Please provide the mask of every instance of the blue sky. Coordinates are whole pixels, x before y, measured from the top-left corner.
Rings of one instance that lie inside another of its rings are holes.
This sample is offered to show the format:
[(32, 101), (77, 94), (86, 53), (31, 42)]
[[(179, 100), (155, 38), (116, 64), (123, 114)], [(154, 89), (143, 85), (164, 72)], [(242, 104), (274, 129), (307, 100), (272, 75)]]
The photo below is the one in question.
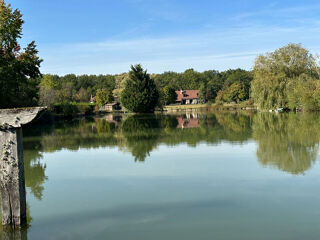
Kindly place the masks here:
[(62, 75), (69, 73), (82, 74), (114, 74), (128, 71), (131, 64), (140, 63), (152, 73), (160, 73), (166, 71), (176, 71), (181, 72), (188, 68), (193, 68), (199, 71), (214, 69), (222, 71), (232, 68), (238, 68), (251, 69), (255, 58), (259, 54), (274, 50), (289, 43), (300, 43), (314, 53), (320, 53), (320, 2), (315, 0), (306, 0), (302, 1), (292, 0), (275, 1), (241, 0), (228, 0), (222, 1), (210, 0), (57, 0), (6, 0), (15, 8), (19, 8), (23, 14), (24, 25), (22, 45), (35, 39), (43, 61), (41, 69), (43, 73), (50, 73)]

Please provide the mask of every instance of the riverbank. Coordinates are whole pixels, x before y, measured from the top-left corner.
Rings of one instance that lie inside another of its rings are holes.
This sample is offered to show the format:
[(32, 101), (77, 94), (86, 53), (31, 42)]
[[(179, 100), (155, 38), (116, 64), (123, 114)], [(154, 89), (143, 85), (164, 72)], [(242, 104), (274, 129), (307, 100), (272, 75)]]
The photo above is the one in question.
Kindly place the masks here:
[[(50, 123), (56, 120), (61, 120), (65, 119), (69, 120), (83, 117), (87, 117), (102, 116), (106, 114), (115, 113), (119, 114), (123, 113), (127, 113), (127, 111), (119, 110), (112, 111), (100, 110), (95, 110), (95, 104), (63, 104), (65, 105), (60, 104), (60, 105), (54, 107), (54, 109), (46, 111), (38, 120), (38, 122), (46, 123)], [(250, 110), (257, 111), (257, 108), (244, 102), (245, 103), (233, 104), (201, 104), (179, 105), (171, 105), (163, 107), (163, 109), (158, 109), (154, 112), (162, 113), (160, 112), (168, 112), (191, 111), (195, 111), (199, 110), (208, 111), (231, 111)]]
[(207, 110), (214, 110), (221, 111), (219, 110), (227, 111), (246, 110), (257, 110), (257, 108), (256, 107), (252, 105), (249, 105), (246, 103), (233, 104), (235, 103), (231, 104), (200, 104), (180, 105), (169, 105), (164, 107), (163, 110), (164, 111), (173, 112), (171, 111), (176, 111), (195, 110), (202, 110), (200, 109)]

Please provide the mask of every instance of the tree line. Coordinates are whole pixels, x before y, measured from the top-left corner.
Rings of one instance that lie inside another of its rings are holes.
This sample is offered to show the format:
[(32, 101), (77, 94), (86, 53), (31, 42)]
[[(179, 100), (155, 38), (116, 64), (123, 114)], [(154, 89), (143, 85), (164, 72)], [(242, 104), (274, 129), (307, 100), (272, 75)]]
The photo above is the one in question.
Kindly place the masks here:
[[(204, 102), (213, 102), (217, 101), (224, 102), (240, 102), (249, 98), (250, 84), (252, 77), (252, 72), (240, 69), (230, 70), (222, 72), (213, 70), (202, 72), (198, 72), (193, 69), (189, 69), (182, 73), (172, 72), (167, 72), (160, 74), (147, 74), (153, 81), (158, 92), (159, 97), (157, 104), (163, 105), (175, 103), (176, 99), (175, 92), (182, 89), (195, 90), (200, 90), (200, 99)], [(141, 67), (137, 65), (129, 72), (116, 75), (78, 75), (70, 74), (63, 76), (45, 74), (40, 80), (39, 87), (39, 103), (48, 106), (52, 106), (57, 103), (70, 102), (89, 102), (92, 96), (97, 96), (97, 104), (102, 105), (115, 100), (120, 101), (122, 91), (125, 89), (125, 85), (133, 76), (132, 72), (136, 71), (136, 66), (138, 71), (144, 71)], [(128, 95), (135, 90), (131, 89)]]

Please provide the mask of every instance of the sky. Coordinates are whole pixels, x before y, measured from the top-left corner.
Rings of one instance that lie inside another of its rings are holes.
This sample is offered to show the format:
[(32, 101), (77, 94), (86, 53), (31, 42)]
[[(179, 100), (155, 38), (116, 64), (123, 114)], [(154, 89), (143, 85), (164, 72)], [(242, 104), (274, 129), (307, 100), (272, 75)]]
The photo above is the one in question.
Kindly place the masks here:
[(151, 73), (161, 73), (167, 71), (183, 72), (191, 67), (197, 71), (214, 70), (222, 71), (236, 68), (251, 69), (257, 56), (274, 50), (290, 43), (300, 43), (314, 54), (320, 53), (320, 2), (316, 0), (306, 0), (302, 1), (294, 0), (270, 1), (252, 0), (110, 0), (5, 0), (14, 8), (18, 8), (22, 12), (25, 23), (23, 29), (22, 46), (35, 39), (39, 51), (39, 55), (43, 60), (41, 67), (41, 72), (62, 75), (71, 73), (78, 74), (115, 74), (129, 71), (131, 64), (140, 64)]

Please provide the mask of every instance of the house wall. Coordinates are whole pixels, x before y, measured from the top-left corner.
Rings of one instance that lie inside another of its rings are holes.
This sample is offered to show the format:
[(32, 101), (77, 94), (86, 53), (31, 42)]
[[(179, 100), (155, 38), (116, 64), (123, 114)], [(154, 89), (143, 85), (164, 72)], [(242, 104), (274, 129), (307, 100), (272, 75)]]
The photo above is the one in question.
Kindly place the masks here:
[(198, 99), (184, 99), (186, 100), (182, 100), (182, 104), (198, 104), (199, 100), (198, 102)]

